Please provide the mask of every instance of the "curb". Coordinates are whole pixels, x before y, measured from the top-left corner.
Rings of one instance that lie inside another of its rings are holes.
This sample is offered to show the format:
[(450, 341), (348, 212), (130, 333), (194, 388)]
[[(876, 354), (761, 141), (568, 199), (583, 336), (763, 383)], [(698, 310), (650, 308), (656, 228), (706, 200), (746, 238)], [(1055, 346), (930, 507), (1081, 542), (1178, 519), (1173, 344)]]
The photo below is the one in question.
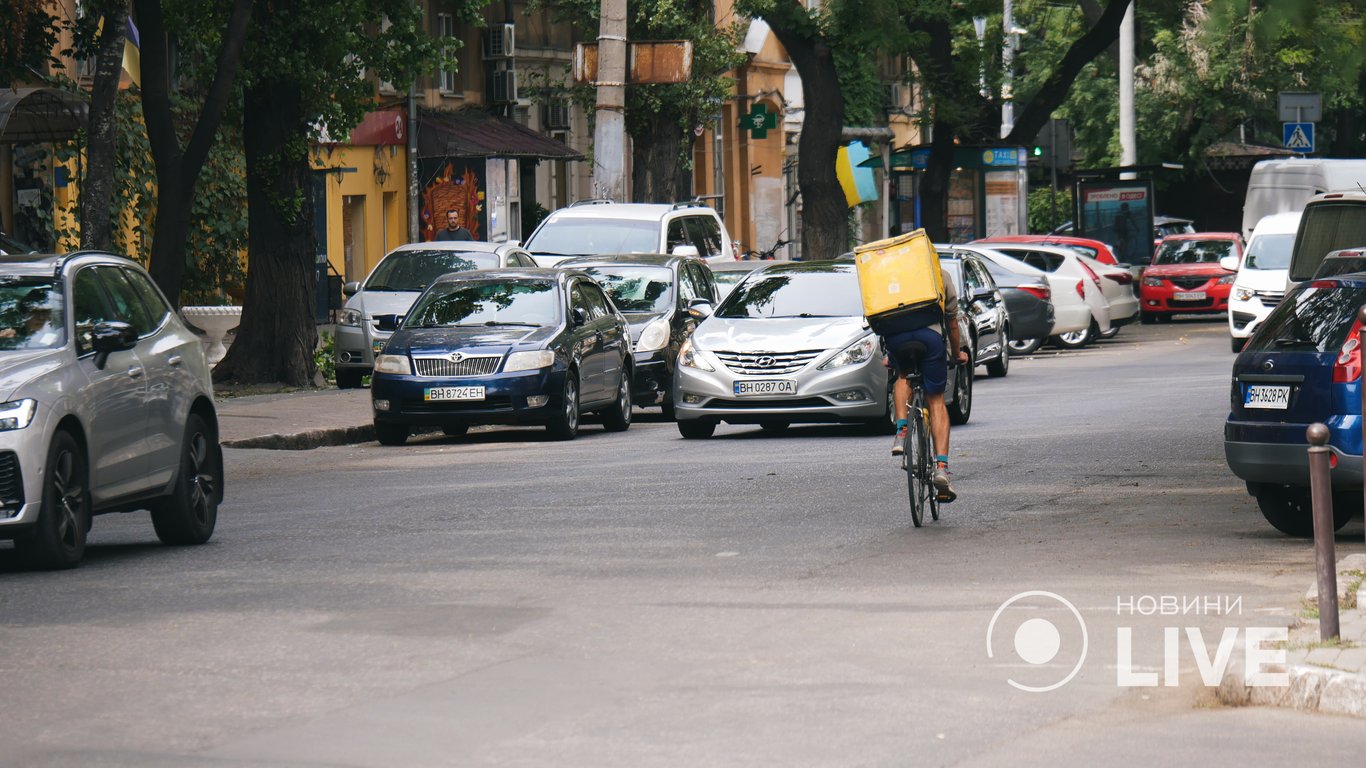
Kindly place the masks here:
[(1290, 684), (1285, 687), (1249, 686), (1244, 675), (1242, 656), (1235, 654), (1217, 691), (1218, 701), (1229, 706), (1269, 706), (1366, 718), (1366, 675), (1303, 665), (1280, 666), (1272, 665), (1266, 667), (1266, 672), (1287, 672)]
[(280, 450), (309, 450), (321, 447), (336, 446), (376, 441), (373, 424), (358, 426), (319, 429), (287, 434), (275, 434), (223, 441), (220, 445), (229, 448)]

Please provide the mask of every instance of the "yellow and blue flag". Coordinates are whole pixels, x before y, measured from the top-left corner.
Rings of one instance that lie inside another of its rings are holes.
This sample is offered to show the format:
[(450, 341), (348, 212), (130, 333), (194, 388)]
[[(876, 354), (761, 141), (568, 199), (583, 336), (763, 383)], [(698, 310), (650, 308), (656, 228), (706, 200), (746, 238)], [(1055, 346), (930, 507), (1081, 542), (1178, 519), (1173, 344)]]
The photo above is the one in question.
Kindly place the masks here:
[(859, 166), (870, 157), (870, 151), (862, 142), (854, 141), (838, 150), (836, 165), (837, 176), (845, 195), (849, 207), (879, 199), (873, 169)]
[(132, 83), (140, 88), (140, 40), (138, 31), (131, 17), (126, 17), (125, 42), (122, 65), (123, 70), (127, 72)]

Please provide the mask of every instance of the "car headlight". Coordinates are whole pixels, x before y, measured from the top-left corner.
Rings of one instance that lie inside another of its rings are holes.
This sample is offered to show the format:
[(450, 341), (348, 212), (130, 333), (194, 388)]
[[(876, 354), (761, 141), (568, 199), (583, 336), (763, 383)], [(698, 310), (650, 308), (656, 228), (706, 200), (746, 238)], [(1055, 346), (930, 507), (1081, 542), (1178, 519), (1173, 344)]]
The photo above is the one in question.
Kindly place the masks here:
[(1233, 284), (1236, 278), (1237, 274), (1231, 274), (1221, 277), (1217, 282), (1218, 284), (1223, 285), (1229, 285)]
[(1143, 285), (1150, 287), (1160, 287), (1164, 284), (1164, 280), (1162, 278), (1146, 277), (1143, 280)]
[(506, 372), (534, 370), (551, 366), (554, 361), (554, 353), (548, 350), (537, 350), (533, 351), (522, 351), (509, 353), (503, 369)]
[(677, 359), (680, 366), (693, 368), (699, 370), (710, 372), (716, 370), (695, 352), (692, 340), (688, 339), (680, 348), (679, 354)]
[(1255, 291), (1241, 286), (1235, 286), (1232, 293), (1235, 300), (1242, 301), (1248, 301), (1255, 295)]
[(376, 357), (374, 365), (375, 372), (380, 373), (399, 375), (411, 375), (412, 371), (409, 359), (406, 355), (393, 355), (383, 354)]
[(338, 324), (342, 326), (347, 326), (356, 327), (362, 324), (364, 317), (361, 311), (354, 309), (343, 309), (339, 315)]
[(669, 325), (664, 318), (658, 318), (645, 326), (635, 346), (635, 351), (640, 352), (656, 351), (664, 348), (669, 340)]
[(818, 370), (827, 370), (865, 362), (873, 357), (878, 352), (878, 343), (874, 335), (867, 335), (845, 348), (828, 361), (820, 366)]
[(36, 411), (36, 399), (23, 399), (0, 404), (0, 431), (16, 430), (25, 428), (31, 423)]

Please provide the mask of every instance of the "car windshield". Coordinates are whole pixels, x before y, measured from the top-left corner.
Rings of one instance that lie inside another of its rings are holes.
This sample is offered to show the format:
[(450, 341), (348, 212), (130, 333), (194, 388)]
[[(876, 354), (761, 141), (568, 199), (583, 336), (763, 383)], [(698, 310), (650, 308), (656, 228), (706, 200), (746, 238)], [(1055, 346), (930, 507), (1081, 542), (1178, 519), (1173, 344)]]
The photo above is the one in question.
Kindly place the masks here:
[(658, 314), (668, 311), (674, 304), (672, 271), (665, 267), (613, 265), (607, 266), (584, 267), (583, 271), (589, 274), (605, 289), (621, 312)]
[(716, 315), (725, 318), (821, 317), (844, 317), (861, 316), (863, 311), (857, 276), (851, 268), (835, 271), (786, 271), (759, 276), (734, 289), (717, 310)]
[(66, 341), (61, 283), (53, 279), (10, 276), (0, 276), (0, 351), (8, 351), (58, 348)]
[(404, 327), (409, 329), (483, 325), (487, 326), (510, 325), (544, 326), (558, 323), (560, 318), (558, 294), (555, 283), (547, 280), (506, 280), (492, 281), (454, 282), (435, 286), (421, 298), (405, 319)]
[(653, 221), (594, 218), (560, 218), (545, 223), (523, 247), (535, 254), (560, 255), (585, 255), (623, 253), (653, 253), (659, 251), (660, 223)]
[(1282, 234), (1255, 236), (1249, 245), (1245, 258), (1245, 266), (1249, 269), (1288, 269), (1295, 237), (1294, 233)]
[(1296, 349), (1322, 352), (1337, 351), (1343, 344), (1357, 312), (1366, 300), (1366, 289), (1329, 283), (1307, 283), (1291, 293), (1267, 318), (1247, 345), (1247, 349)]
[(1223, 257), (1233, 255), (1233, 242), (1229, 240), (1175, 240), (1162, 243), (1154, 257), (1153, 265), (1180, 265), (1216, 263)]
[(399, 250), (386, 256), (367, 280), (364, 289), (370, 291), (420, 292), (443, 275), (450, 273), (499, 267), (496, 253), (441, 250)]

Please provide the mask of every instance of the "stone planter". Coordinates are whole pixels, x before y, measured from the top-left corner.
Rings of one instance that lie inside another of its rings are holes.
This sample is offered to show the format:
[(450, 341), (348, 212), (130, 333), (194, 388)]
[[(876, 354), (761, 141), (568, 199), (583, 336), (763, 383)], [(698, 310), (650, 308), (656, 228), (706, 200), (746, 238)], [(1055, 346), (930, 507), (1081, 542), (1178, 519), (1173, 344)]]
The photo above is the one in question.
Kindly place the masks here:
[(238, 306), (204, 306), (200, 307), (181, 307), (181, 315), (187, 322), (204, 331), (206, 338), (207, 348), (205, 352), (209, 365), (215, 365), (226, 355), (227, 349), (223, 342), (225, 335), (239, 325), (242, 308)]

